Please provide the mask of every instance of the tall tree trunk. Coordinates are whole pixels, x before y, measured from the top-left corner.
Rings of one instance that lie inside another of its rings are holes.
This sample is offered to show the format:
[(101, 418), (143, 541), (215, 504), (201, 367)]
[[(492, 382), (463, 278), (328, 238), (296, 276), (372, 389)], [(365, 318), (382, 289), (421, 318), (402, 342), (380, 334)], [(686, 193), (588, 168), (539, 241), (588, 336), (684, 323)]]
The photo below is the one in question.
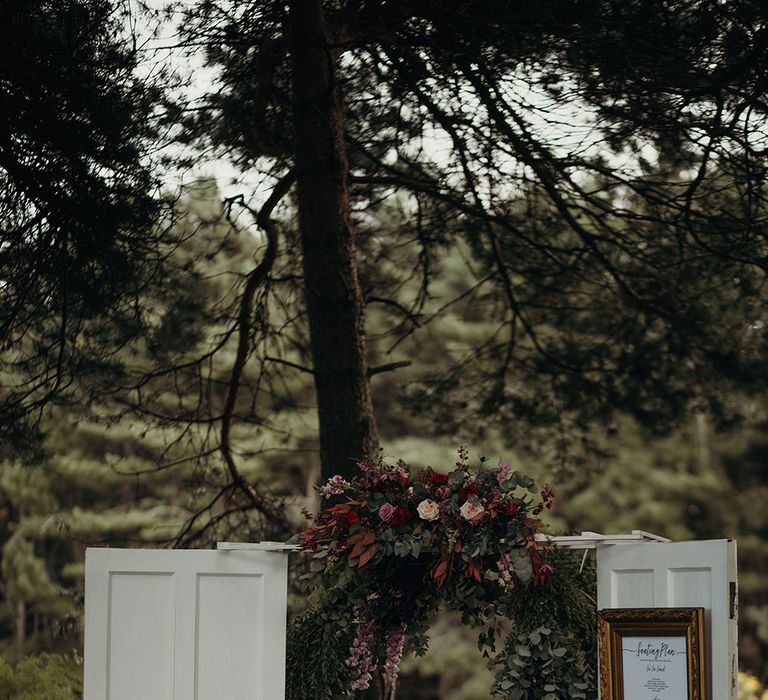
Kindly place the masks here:
[(348, 166), (344, 143), (342, 98), (335, 82), (335, 57), (327, 42), (323, 0), (292, 0), (291, 5), (295, 161), (305, 289), (318, 408), (322, 479), (337, 473), (348, 475), (353, 471), (355, 460), (367, 455), (375, 456), (378, 449), (378, 438), (370, 394), (364, 326), (364, 307), (357, 269), (355, 235), (351, 222), (348, 185)]

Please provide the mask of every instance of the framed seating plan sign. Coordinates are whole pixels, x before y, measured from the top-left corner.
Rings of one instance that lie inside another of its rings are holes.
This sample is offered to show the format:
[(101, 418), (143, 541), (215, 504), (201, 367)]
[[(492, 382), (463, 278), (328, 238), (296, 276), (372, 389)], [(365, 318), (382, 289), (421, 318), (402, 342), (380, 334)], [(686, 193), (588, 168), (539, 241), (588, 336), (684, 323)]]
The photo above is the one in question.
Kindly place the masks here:
[(706, 667), (703, 608), (654, 608), (650, 609), (606, 609), (598, 611), (598, 638), (601, 694), (602, 700), (706, 700)]

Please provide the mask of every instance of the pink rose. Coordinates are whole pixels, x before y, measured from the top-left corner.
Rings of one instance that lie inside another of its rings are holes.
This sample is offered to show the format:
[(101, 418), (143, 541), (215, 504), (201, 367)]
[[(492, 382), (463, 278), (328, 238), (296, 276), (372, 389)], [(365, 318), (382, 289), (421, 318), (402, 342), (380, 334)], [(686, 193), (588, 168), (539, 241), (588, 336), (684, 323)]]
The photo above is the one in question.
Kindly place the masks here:
[(448, 499), (450, 495), (450, 490), (448, 486), (440, 486), (435, 490), (435, 495), (442, 500)]
[(460, 512), (463, 518), (472, 524), (476, 524), (484, 517), (485, 511), (484, 506), (478, 503), (467, 501), (461, 507)]
[(389, 522), (395, 513), (396, 511), (396, 507), (389, 503), (385, 503), (379, 508), (378, 513), (379, 517), (385, 522)]
[(430, 499), (426, 499), (421, 501), (417, 507), (417, 511), (420, 518), (429, 521), (435, 521), (439, 516), (439, 505), (434, 501)]

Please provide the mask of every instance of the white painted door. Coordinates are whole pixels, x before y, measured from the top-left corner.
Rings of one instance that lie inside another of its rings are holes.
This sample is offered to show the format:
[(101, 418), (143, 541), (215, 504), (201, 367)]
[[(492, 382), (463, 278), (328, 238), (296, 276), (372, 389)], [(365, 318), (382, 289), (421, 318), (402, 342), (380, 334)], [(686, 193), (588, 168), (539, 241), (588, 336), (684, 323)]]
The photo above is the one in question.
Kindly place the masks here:
[(85, 700), (283, 700), (284, 692), (287, 574), (287, 555), (283, 552), (236, 550), (179, 550), (89, 549), (86, 553), (85, 610)]
[(597, 545), (598, 608), (705, 607), (706, 642), (709, 650), (708, 700), (737, 700), (737, 598), (736, 543), (730, 539), (692, 542), (648, 543), (625, 545)]

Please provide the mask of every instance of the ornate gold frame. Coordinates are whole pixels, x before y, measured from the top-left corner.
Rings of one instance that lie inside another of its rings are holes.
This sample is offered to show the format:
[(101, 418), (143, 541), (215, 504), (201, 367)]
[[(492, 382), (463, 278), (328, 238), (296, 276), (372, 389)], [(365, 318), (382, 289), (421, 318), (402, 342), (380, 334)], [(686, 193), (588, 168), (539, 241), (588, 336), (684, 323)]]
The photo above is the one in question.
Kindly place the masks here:
[(598, 638), (601, 700), (624, 700), (623, 674), (621, 648), (621, 641), (623, 636), (649, 635), (685, 637), (688, 663), (688, 697), (684, 700), (707, 700), (706, 687), (706, 673), (704, 608), (655, 608), (651, 609), (606, 609), (598, 611)]

